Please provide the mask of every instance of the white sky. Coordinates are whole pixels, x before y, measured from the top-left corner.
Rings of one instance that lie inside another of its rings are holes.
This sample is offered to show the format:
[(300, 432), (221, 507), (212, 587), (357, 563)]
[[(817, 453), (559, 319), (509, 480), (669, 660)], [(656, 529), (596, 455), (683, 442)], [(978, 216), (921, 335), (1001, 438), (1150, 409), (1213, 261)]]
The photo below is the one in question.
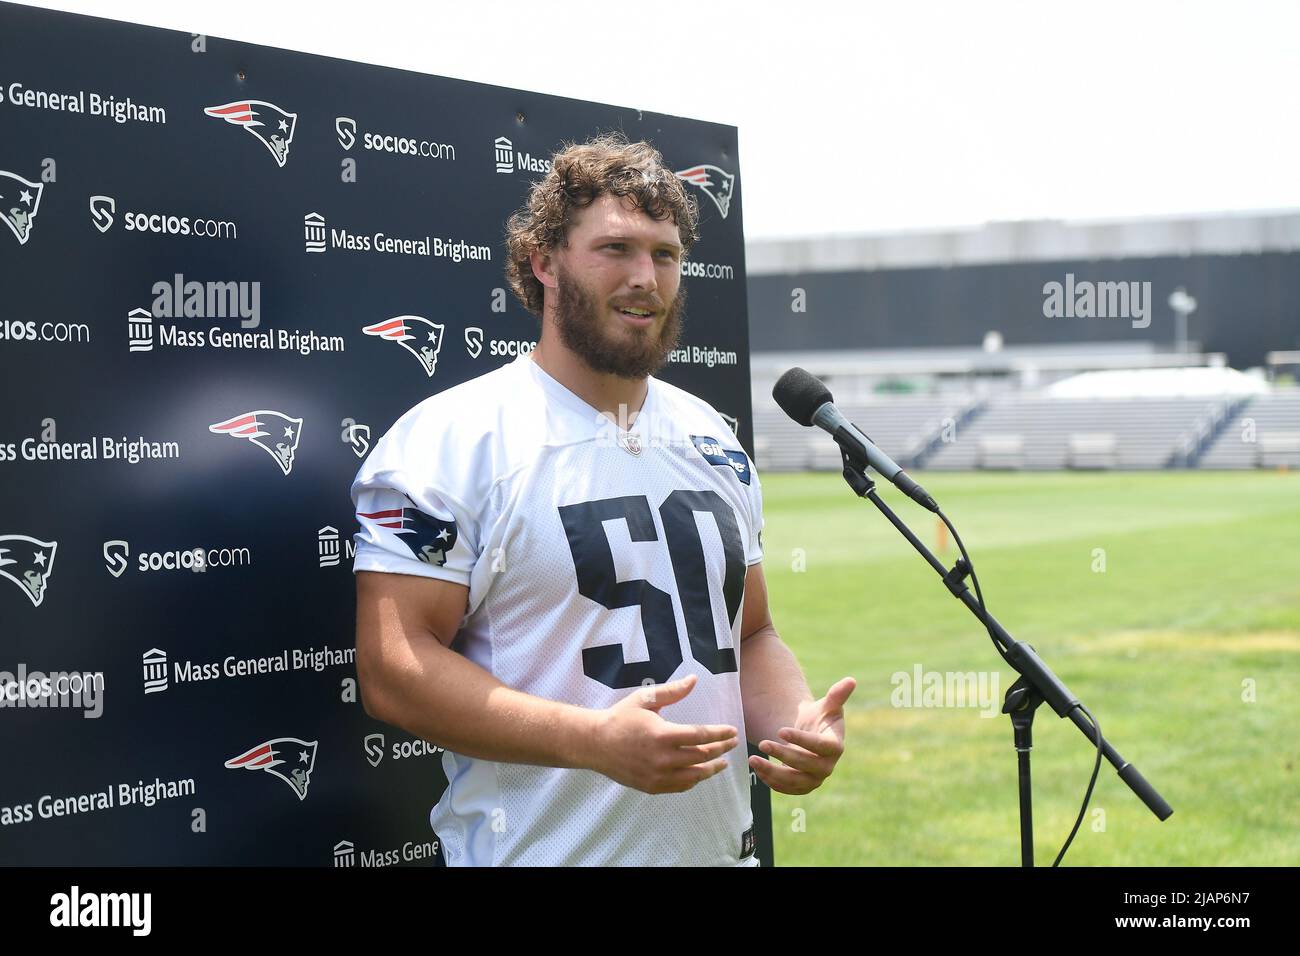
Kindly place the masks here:
[(746, 238), (751, 239), (921, 229), (1017, 219), (1096, 219), (1300, 208), (1300, 4), (1221, 0), (1217, 3), (1140, 0), (1073, 2), (752, 2), (620, 3), (615, 0), (484, 0), (460, 2), (297, 0), (38, 0), (32, 4), (501, 85), (738, 125)]

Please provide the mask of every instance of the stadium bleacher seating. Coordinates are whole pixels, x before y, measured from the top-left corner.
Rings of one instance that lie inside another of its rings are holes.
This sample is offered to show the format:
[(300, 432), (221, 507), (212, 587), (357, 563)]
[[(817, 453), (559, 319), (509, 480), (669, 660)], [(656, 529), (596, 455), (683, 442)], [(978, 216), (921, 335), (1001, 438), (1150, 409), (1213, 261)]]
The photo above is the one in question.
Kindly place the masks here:
[[(1037, 393), (1010, 392), (983, 399), (969, 394), (883, 396), (837, 403), (841, 411), (905, 468), (955, 469), (1117, 469), (1140, 470), (1190, 466), (1206, 468), (1300, 467), (1300, 390), (1274, 392), (1245, 399), (1223, 396), (1201, 397), (1066, 399), (1044, 397)], [(839, 470), (840, 460), (836, 444), (821, 430), (798, 427), (769, 402), (755, 405), (755, 455), (761, 470)]]
[[(837, 407), (878, 445), (905, 467), (913, 467), (932, 443), (941, 440), (946, 428), (954, 432), (977, 404), (975, 397), (965, 394), (937, 396), (884, 396), (867, 400), (837, 402)], [(799, 470), (839, 470), (841, 463), (838, 448), (828, 435), (819, 429), (802, 427), (791, 420), (769, 400), (766, 404), (757, 404), (754, 411), (755, 455), (759, 467), (778, 471)]]
[(1196, 430), (1199, 421), (1211, 417), (1221, 400), (1200, 398), (1124, 399), (1056, 399), (1030, 395), (1012, 394), (997, 397), (950, 442), (942, 442), (925, 466), (936, 469), (967, 469), (990, 466), (981, 454), (981, 441), (989, 436), (1019, 436), (1022, 444), (1019, 467), (1028, 469), (1105, 468), (1134, 469), (1165, 468), (1181, 448), (1183, 436)]
[(1254, 397), (1239, 407), (1198, 461), (1198, 467), (1209, 469), (1247, 469), (1261, 467), (1300, 467), (1300, 390), (1274, 392)]

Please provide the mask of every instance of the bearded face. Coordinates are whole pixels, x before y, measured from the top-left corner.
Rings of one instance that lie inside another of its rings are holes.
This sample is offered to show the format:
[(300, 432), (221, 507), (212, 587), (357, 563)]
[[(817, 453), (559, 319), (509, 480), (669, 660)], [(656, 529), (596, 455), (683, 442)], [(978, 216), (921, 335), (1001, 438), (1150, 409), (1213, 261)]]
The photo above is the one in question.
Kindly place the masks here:
[(561, 341), (594, 371), (629, 379), (642, 379), (660, 369), (680, 340), (685, 302), (685, 284), (681, 285), (672, 303), (666, 309), (662, 300), (655, 292), (637, 301), (618, 302), (618, 306), (636, 306), (661, 313), (662, 319), (646, 328), (638, 328), (621, 320), (614, 304), (603, 300), (584, 286), (580, 279), (556, 263), (557, 298), (554, 319)]

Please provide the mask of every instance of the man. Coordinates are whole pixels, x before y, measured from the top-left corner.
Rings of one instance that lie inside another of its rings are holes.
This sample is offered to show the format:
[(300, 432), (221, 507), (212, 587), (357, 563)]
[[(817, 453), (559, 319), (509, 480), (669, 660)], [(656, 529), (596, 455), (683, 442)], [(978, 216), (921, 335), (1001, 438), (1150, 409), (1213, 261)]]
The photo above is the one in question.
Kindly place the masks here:
[(843, 704), (855, 686), (849, 677), (814, 701), (796, 661), (771, 627), (761, 561), (761, 489), (751, 464), (716, 411), (699, 399), (652, 376), (678, 341), (682, 317), (681, 260), (696, 235), (696, 206), (651, 146), (606, 136), (562, 150), (507, 229), (513, 291), (541, 321), (540, 343), (531, 355), (425, 400), (402, 417), (377, 445), (352, 486), (357, 509), (358, 673), (368, 714), (443, 746), (448, 788), (430, 816), (449, 865), (756, 865), (743, 733), (785, 766), (755, 756), (748, 766), (777, 791), (802, 794), (822, 784), (843, 750)]

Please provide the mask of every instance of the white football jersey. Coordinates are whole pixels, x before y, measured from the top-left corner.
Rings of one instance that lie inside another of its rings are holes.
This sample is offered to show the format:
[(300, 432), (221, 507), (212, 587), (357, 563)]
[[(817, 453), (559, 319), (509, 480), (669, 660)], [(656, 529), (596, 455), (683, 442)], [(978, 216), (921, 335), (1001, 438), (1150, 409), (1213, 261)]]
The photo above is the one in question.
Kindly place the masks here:
[(607, 708), (641, 686), (697, 675), (697, 684), (685, 699), (659, 711), (671, 723), (732, 725), (740, 731), (726, 770), (680, 794), (644, 794), (593, 771), (493, 762), (445, 752), (442, 760), (449, 785), (430, 815), (448, 865), (755, 865), (738, 648), (746, 567), (761, 560), (762, 509), (759, 479), (731, 429), (708, 403), (651, 375), (644, 407), (626, 433), (524, 356), (508, 365), (432, 396), (402, 416), (370, 453), (351, 488), (359, 519), (354, 570), (403, 573), (455, 581), (469, 588), (468, 612), (452, 646), (512, 689), (593, 709)]

